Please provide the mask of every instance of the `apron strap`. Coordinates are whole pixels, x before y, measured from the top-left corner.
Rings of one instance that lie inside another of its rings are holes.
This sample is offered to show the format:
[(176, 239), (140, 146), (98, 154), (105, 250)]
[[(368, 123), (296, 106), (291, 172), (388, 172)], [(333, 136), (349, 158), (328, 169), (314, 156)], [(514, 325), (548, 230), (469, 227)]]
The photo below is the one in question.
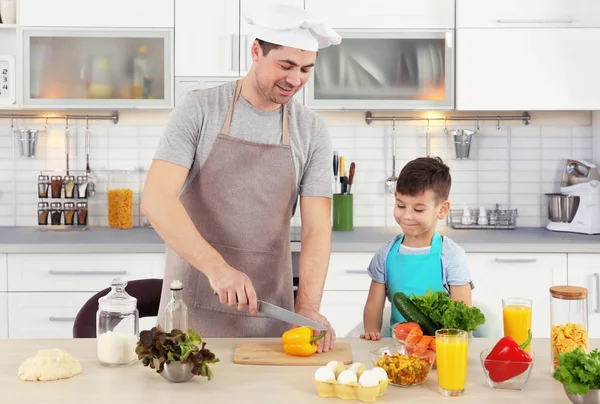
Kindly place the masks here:
[[(226, 136), (229, 135), (234, 107), (241, 93), (243, 79), (242, 79), (237, 81), (237, 82), (234, 94), (228, 110), (224, 124), (221, 133)], [(289, 136), (288, 121), (287, 106), (285, 103), (282, 107), (282, 145), (289, 145)]]

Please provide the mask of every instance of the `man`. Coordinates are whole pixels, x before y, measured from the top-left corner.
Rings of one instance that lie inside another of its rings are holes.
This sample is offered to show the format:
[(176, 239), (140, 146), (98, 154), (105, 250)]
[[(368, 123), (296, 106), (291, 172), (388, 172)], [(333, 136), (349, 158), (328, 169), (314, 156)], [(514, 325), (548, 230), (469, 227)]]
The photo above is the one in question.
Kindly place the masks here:
[[(166, 266), (158, 322), (164, 324), (164, 308), (170, 297), (169, 285), (174, 278), (182, 280), (184, 301), (189, 309), (189, 326), (205, 337), (279, 337), (291, 325), (257, 314), (257, 299), (267, 301), (317, 321), (328, 328), (327, 338), (319, 340), (318, 353), (333, 349), (336, 334), (326, 318), (318, 313), (322, 291), (330, 257), (331, 231), (330, 221), (332, 149), (325, 121), (292, 97), (306, 84), (316, 60), (318, 49), (341, 42), (341, 37), (301, 9), (282, 5), (270, 5), (245, 18), (256, 30), (256, 39), (251, 48), (252, 68), (243, 79), (211, 89), (191, 92), (182, 99), (172, 113), (148, 174), (143, 195), (142, 210), (167, 245)], [(302, 225), (302, 246), (299, 271), (300, 283), (294, 308), (289, 228), (299, 195)]]

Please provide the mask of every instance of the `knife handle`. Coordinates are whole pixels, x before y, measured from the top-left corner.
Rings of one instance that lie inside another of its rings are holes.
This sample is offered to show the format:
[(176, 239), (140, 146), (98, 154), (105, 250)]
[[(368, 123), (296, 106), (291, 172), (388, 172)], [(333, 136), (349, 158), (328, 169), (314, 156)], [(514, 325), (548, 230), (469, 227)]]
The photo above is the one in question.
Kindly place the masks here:
[(339, 169), (339, 161), (338, 152), (336, 151), (334, 151), (333, 160), (333, 173), (335, 177), (337, 177)]
[(356, 164), (353, 161), (350, 166), (349, 177), (349, 179), (348, 184), (351, 185), (353, 184), (353, 182), (355, 171)]

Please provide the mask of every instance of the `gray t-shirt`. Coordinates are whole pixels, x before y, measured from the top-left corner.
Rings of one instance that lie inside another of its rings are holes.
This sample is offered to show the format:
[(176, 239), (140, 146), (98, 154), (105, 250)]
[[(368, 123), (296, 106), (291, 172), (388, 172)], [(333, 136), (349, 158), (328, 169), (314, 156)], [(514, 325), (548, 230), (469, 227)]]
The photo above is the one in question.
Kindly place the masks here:
[[(221, 131), (235, 90), (236, 81), (210, 89), (191, 91), (178, 100), (178, 105), (172, 112), (153, 159), (163, 160), (180, 165), (191, 170), (182, 190), (188, 187), (190, 181), (203, 166), (218, 135)], [(324, 120), (293, 98), (287, 105), (290, 141), (294, 165), (297, 191), (295, 201), (300, 196), (332, 197), (331, 179), (333, 174), (332, 167), (333, 152), (328, 128)], [(234, 109), (229, 135), (243, 140), (268, 144), (280, 144), (282, 133), (282, 117), (281, 108), (274, 111), (263, 111), (251, 105), (240, 95)]]

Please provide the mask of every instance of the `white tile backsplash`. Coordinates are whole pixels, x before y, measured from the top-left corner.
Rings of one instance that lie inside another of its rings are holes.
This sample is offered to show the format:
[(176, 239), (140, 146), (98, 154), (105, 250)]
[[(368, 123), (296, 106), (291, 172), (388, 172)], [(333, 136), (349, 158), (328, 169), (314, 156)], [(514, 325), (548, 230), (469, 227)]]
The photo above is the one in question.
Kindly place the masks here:
[[(503, 123), (500, 131), (494, 126), (483, 126), (473, 139), (470, 160), (453, 160), (452, 143), (445, 133), (443, 123), (430, 126), (432, 155), (440, 155), (451, 168), (453, 183), (450, 198), (453, 209), (461, 209), (467, 205), (475, 208), (483, 205), (491, 209), (495, 204), (519, 209), (518, 226), (545, 226), (546, 220), (544, 192), (557, 192), (565, 158), (571, 157), (592, 160), (594, 144), (591, 125), (524, 125), (517, 123), (508, 125)], [(392, 171), (391, 126), (379, 124), (351, 126), (342, 120), (329, 126), (334, 148), (346, 158), (347, 170), (352, 161), (356, 162), (357, 168), (353, 192), (355, 196), (355, 227), (396, 226), (393, 216), (394, 197), (386, 193), (385, 181)], [(23, 159), (19, 157), (8, 126), (0, 128), (0, 226), (36, 226), (36, 180), (40, 170), (63, 169), (65, 164), (64, 145), (64, 126), (59, 125), (50, 127), (40, 138), (36, 159)], [(137, 189), (141, 187), (165, 126), (133, 125), (129, 123), (125, 126), (108, 124), (91, 127), (91, 145), (90, 166), (100, 181), (97, 196), (91, 200), (90, 225), (107, 226), (106, 187), (107, 169), (136, 168), (142, 172)], [(396, 127), (396, 174), (409, 160), (426, 155), (426, 125), (404, 123)], [(71, 155), (71, 169), (85, 170), (84, 126), (70, 126), (72, 140)], [(139, 194), (134, 197), (134, 224), (139, 217)], [(299, 208), (291, 224), (300, 225)]]

